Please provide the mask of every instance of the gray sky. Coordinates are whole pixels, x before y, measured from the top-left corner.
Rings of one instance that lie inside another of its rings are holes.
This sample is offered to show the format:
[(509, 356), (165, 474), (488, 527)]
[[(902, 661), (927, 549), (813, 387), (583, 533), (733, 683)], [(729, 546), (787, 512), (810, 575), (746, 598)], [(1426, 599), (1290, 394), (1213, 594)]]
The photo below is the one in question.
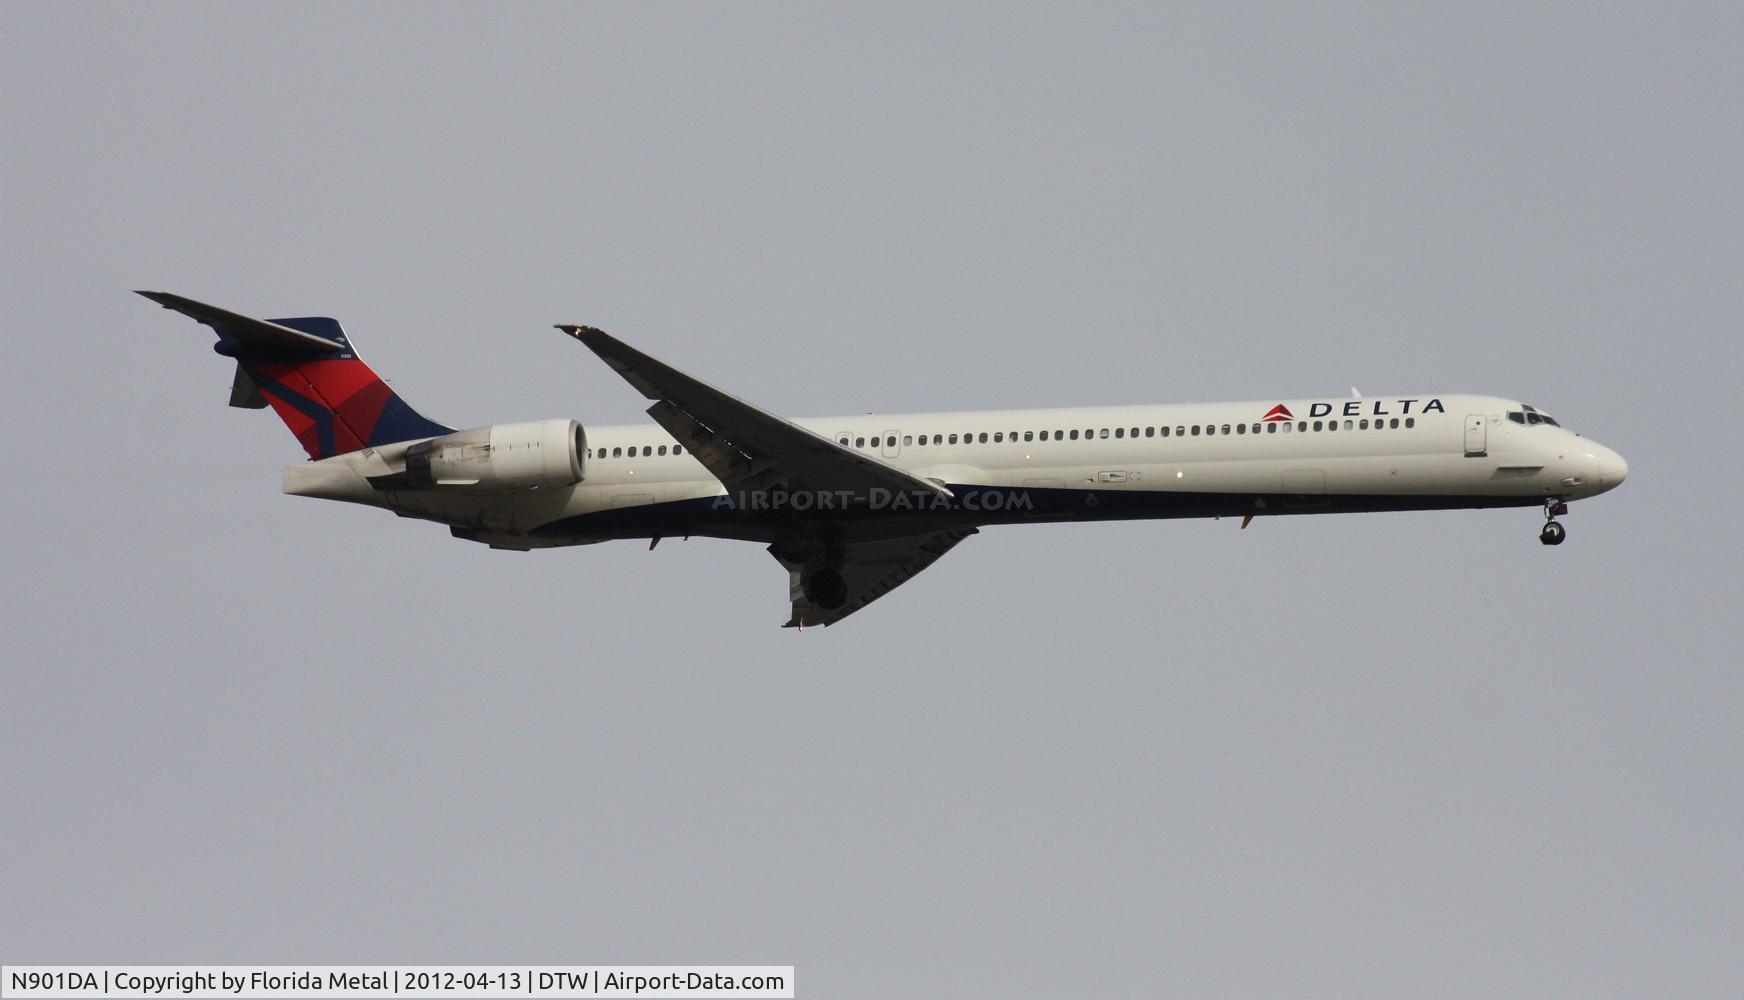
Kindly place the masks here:
[[(1744, 18), (1737, 5), (922, 7), (86, 6), (0, 5), (0, 260), (9, 452), (0, 777), (0, 959), (9, 962), (794, 963), (802, 995), (1729, 996), (1744, 993), (1744, 677), (1738, 669), (1739, 472), (1734, 434), (1744, 262)], [(785, 576), (757, 546), (711, 541), (500, 554), (380, 512), (281, 496), (278, 470), (302, 454), (271, 415), (224, 409), (230, 371), (204, 330), (130, 294), (161, 287), (257, 315), (332, 314), (413, 404), (453, 426), (564, 415), (595, 423), (639, 419), (643, 400), (550, 324), (589, 322), (772, 410), (797, 414), (1465, 390), (1524, 397), (1629, 458), (1629, 484), (1571, 512), (1568, 545), (1540, 547), (1535, 510), (1278, 519), (991, 529), (842, 627), (785, 632)]]

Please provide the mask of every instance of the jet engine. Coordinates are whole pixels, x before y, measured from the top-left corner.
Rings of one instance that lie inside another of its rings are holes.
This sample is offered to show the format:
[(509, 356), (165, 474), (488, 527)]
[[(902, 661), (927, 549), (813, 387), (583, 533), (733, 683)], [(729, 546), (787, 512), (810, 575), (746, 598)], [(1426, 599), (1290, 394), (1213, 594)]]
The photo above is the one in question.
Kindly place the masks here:
[(532, 422), (493, 425), (450, 434), (412, 445), (405, 453), (406, 482), (413, 488), (466, 489), (482, 491), (512, 491), (572, 486), (584, 480), (585, 429), (575, 420), (549, 420)]

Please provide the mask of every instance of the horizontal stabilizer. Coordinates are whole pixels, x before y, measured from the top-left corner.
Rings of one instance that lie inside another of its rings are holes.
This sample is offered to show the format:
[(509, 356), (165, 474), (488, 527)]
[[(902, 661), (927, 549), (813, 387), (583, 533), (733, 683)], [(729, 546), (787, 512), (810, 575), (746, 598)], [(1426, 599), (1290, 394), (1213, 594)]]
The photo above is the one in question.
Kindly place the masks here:
[(140, 290), (136, 292), (170, 310), (176, 311), (212, 328), (224, 338), (257, 348), (281, 351), (288, 350), (330, 353), (349, 351), (351, 347), (342, 340), (336, 341), (271, 321), (249, 317), (170, 293)]
[(322, 459), (370, 447), (445, 435), (454, 430), (420, 415), (357, 355), (338, 320), (321, 316), (257, 319), (171, 293), (140, 290), (137, 294), (211, 328), (218, 338), (213, 350), (237, 362), (228, 401), (232, 407), (258, 409), (270, 406), (298, 439), (311, 459)]

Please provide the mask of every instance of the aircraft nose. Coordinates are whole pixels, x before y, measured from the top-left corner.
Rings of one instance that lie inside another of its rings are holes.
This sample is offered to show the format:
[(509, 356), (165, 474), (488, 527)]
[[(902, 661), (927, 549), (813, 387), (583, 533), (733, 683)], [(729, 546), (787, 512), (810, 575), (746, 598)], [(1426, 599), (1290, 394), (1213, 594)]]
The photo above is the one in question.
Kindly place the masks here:
[(1602, 489), (1611, 489), (1619, 485), (1628, 477), (1628, 465), (1622, 456), (1615, 451), (1608, 448), (1601, 448), (1598, 463), (1600, 485)]

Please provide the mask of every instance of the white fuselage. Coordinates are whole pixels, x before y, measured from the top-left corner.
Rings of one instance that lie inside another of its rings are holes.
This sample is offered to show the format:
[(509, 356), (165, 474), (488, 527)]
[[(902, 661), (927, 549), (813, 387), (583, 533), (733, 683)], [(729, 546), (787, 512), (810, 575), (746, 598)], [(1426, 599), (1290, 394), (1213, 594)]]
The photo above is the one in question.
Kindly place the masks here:
[[(1156, 517), (1526, 505), (1552, 498), (1579, 500), (1615, 487), (1628, 472), (1616, 452), (1532, 414), (1532, 424), (1519, 418), (1524, 404), (1492, 396), (1425, 394), (1338, 399), (869, 415), (798, 419), (793, 422), (868, 456), (961, 493), (965, 485), (1083, 499), (1107, 517)], [(286, 492), (380, 504), (401, 513), (467, 527), (478, 540), (524, 548), (515, 540), (554, 524), (575, 525), (575, 531), (546, 532), (534, 545), (570, 544), (671, 531), (628, 516), (637, 509), (720, 508), (727, 489), (658, 424), (586, 427), (585, 478), (572, 488), (483, 496), (461, 492), (369, 490), (361, 481), (382, 458), (367, 450), (286, 469)], [(1174, 502), (1185, 496), (1222, 498), (1212, 507)], [(980, 517), (980, 523), (1056, 517)], [(752, 501), (737, 499), (747, 516)]]

